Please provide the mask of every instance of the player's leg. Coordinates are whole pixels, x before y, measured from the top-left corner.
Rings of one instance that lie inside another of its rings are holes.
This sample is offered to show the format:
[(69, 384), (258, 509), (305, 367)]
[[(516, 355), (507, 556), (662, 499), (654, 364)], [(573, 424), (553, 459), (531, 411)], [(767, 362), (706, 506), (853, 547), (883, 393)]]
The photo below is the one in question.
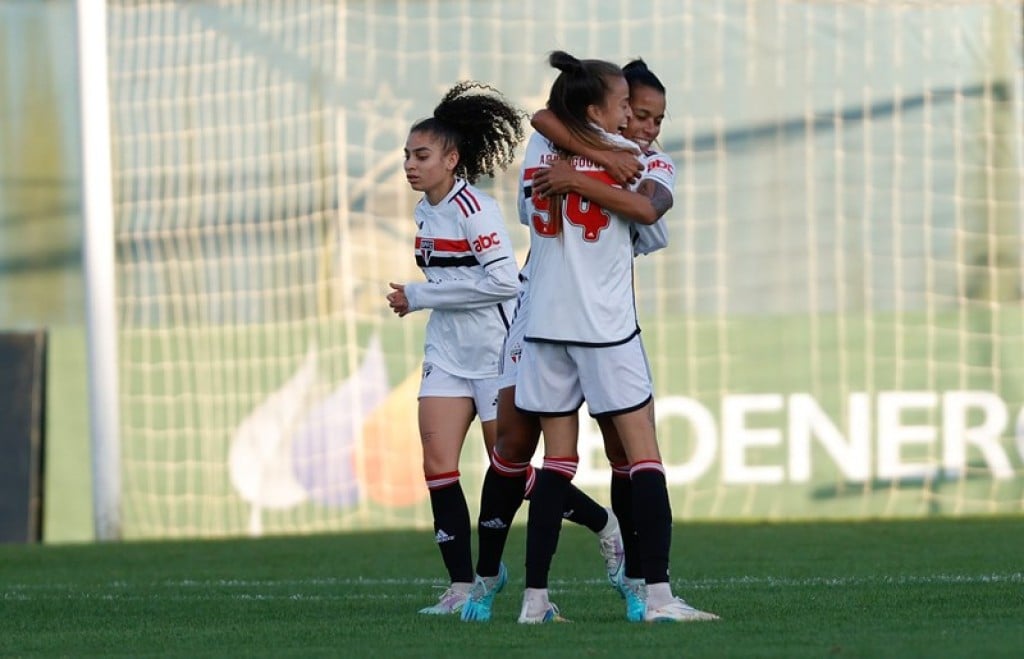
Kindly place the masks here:
[[(565, 495), (565, 505), (562, 515), (564, 519), (589, 529), (597, 535), (601, 554), (608, 577), (613, 586), (617, 583), (623, 560), (622, 540), (616, 515), (570, 482)], [(507, 474), (513, 465), (502, 464), (508, 454), (518, 457), (533, 455), (538, 445), (541, 431), (538, 417), (524, 414), (510, 405), (501, 409), (499, 425), (508, 429), (497, 442), (500, 447), (492, 458), (492, 467), (498, 463)], [(520, 496), (524, 499), (531, 500), (537, 477), (543, 470), (529, 467), (529, 456), (514, 464), (518, 467), (527, 467), (525, 489)], [(511, 498), (513, 494), (509, 483), (504, 496)], [(482, 574), (480, 564), (484, 562), (482, 551), (477, 574)], [(490, 515), (485, 518), (482, 513), (481, 520), (491, 519)], [(514, 390), (510, 390), (509, 397), (514, 396)]]
[(520, 623), (539, 623), (561, 619), (548, 597), (548, 577), (551, 563), (558, 542), (566, 494), (578, 463), (577, 451), (578, 423), (577, 411), (582, 403), (582, 394), (576, 374), (577, 367), (564, 346), (528, 343), (524, 350), (515, 395), (516, 407), (526, 413), (539, 415), (544, 439), (544, 468), (539, 471), (530, 501), (527, 528), (526, 567), (526, 589), (519, 619)]
[(499, 374), (497, 381), (495, 436), (493, 443), (488, 446), (489, 466), (485, 474), (482, 488), (478, 532), (479, 545), (477, 575), (484, 577), (497, 576), (510, 525), (523, 500), (523, 493), (532, 483), (533, 472), (529, 462), (539, 444), (540, 426), (536, 416), (524, 414), (517, 410), (514, 401), (516, 380), (523, 351), (527, 316), (524, 307), (518, 310), (503, 344)]
[(635, 621), (643, 617), (643, 601), (637, 601), (636, 594), (642, 592), (643, 580), (642, 565), (633, 516), (631, 482), (629, 476), (629, 462), (617, 431), (611, 418), (602, 415), (596, 419), (601, 430), (606, 454), (611, 468), (610, 494), (613, 513), (617, 518), (621, 536), (623, 558), (621, 569), (614, 584), (627, 602), (627, 618)]
[[(638, 353), (628, 348), (615, 347), (591, 350), (590, 367), (581, 374), (590, 410), (601, 428), (606, 454), (612, 467), (611, 497), (613, 510), (617, 516), (623, 537), (625, 564), (617, 584), (626, 604), (626, 618), (631, 621), (642, 620), (645, 610), (645, 587), (642, 555), (635, 517), (632, 484), (629, 477), (629, 459), (615, 424), (615, 416), (644, 405), (652, 396), (652, 386), (649, 370), (630, 369), (630, 363)], [(609, 373), (615, 373), (615, 377), (608, 377)], [(624, 373), (617, 373), (621, 367)]]
[[(528, 465), (538, 446), (540, 437), (540, 424), (537, 416), (524, 413), (514, 407), (514, 388), (525, 341), (525, 314), (521, 313), (516, 316), (503, 346), (498, 402), (499, 407), (497, 444), (500, 448), (496, 453), (501, 462), (495, 467), (492, 453), (492, 466), (485, 477), (484, 489), (493, 488), (498, 474), (508, 477), (520, 474), (523, 467), (531, 471)], [(566, 505), (563, 518), (588, 528), (601, 537), (605, 551), (617, 542), (617, 523), (614, 514), (574, 486), (570, 486), (566, 496)], [(522, 497), (529, 500), (535, 481), (535, 474), (529, 474)], [(489, 562), (483, 559), (484, 569), (497, 570), (498, 557)], [(508, 491), (506, 496), (511, 497), (511, 483), (507, 480), (502, 482)], [(481, 517), (481, 521), (493, 519), (489, 514)], [(482, 496), (482, 500), (495, 497)], [(506, 511), (511, 509), (507, 506), (501, 509)]]
[(653, 409), (653, 390), (650, 374), (639, 336), (631, 341), (614, 347), (587, 349), (595, 352), (593, 359), (579, 360), (586, 368), (581, 368), (580, 378), (592, 415), (610, 417), (630, 464), (633, 521), (637, 536), (647, 599), (645, 619), (674, 619), (680, 604), (687, 605), (673, 596), (669, 581), (669, 557), (671, 541), (672, 516), (665, 475), (656, 438)]
[(478, 559), (474, 584), (461, 615), (463, 621), (490, 621), (493, 601), (507, 581), (507, 573), (501, 560), (511, 523), (522, 501), (522, 493), (527, 481), (528, 458), (517, 463), (502, 459), (496, 449), (504, 439), (510, 454), (517, 455), (518, 445), (524, 441), (529, 445), (526, 449), (531, 455), (539, 438), (539, 426), (534, 429), (531, 423), (517, 424), (521, 420), (529, 421), (529, 417), (518, 418), (514, 408), (513, 389), (509, 387), (498, 389), (501, 380), (495, 378), (487, 389), (485, 381), (480, 381), (476, 397), (478, 410), (483, 409), (488, 402), (493, 401), (493, 409), (480, 413), (485, 446), (492, 460), (484, 478), (478, 522)]
[(644, 620), (651, 622), (674, 622), (718, 619), (716, 615), (696, 609), (673, 594), (668, 575), (672, 517), (664, 469), (657, 446), (652, 401), (642, 408), (613, 418), (630, 460), (630, 477), (633, 496), (633, 509), (646, 587), (646, 606)]
[(507, 387), (498, 391), (498, 407), (495, 431), (494, 450), (490, 451), (491, 463), (485, 475), (481, 496), (480, 513), (478, 524), (479, 550), (477, 568), (477, 575), (496, 576), (511, 523), (522, 502), (529, 471), (529, 461), (539, 442), (540, 426), (537, 418), (517, 412), (514, 405), (514, 387)]
[[(514, 403), (515, 384), (525, 340), (526, 314), (521, 310), (516, 316), (503, 345), (500, 373), (497, 379), (496, 437), (492, 440), (484, 433), (490, 463), (483, 482), (478, 530), (479, 545), (477, 575), (484, 578), (497, 577), (509, 527), (524, 498), (529, 499), (537, 475), (529, 463), (540, 441), (540, 424), (537, 416), (526, 414), (516, 409)], [(617, 523), (613, 514), (573, 486), (569, 488), (564, 518), (587, 527), (599, 535), (606, 564), (616, 561), (614, 546), (618, 545)], [(488, 418), (485, 412), (489, 399), (477, 400), (482, 420)], [(474, 615), (470, 610), (463, 617)]]
[(624, 564), (624, 551), (622, 535), (617, 515), (612, 509), (603, 506), (570, 482), (566, 492), (563, 518), (587, 528), (597, 536), (599, 551), (604, 564), (605, 573), (611, 585), (617, 589)]
[(566, 496), (577, 467), (576, 438), (578, 434), (578, 415), (542, 417), (541, 424), (545, 447), (545, 455), (542, 469), (538, 470), (535, 485), (530, 500), (527, 530), (526, 565), (526, 591), (519, 621), (523, 623), (547, 622), (557, 615), (557, 609), (550, 602), (548, 596), (548, 579), (551, 563), (558, 544)]
[[(501, 508), (501, 512), (511, 511), (511, 517), (517, 511), (522, 499), (530, 500), (536, 480), (536, 471), (528, 465), (539, 444), (541, 432), (540, 422), (538, 416), (526, 414), (515, 408), (514, 402), (515, 386), (500, 390), (498, 400), (498, 428), (495, 449), (491, 454), (491, 464), (485, 477), (484, 489), (488, 490), (488, 479), (496, 482), (498, 475), (505, 476), (505, 481), (498, 481), (504, 488), (502, 495), (492, 494), (482, 496), (481, 521), (492, 519), (491, 515), (484, 515), (484, 499), (497, 500), (499, 496), (506, 497), (506, 505)], [(564, 519), (586, 527), (603, 538), (610, 538), (617, 533), (618, 525), (613, 513), (570, 483), (563, 515)], [(512, 506), (514, 484), (521, 481), (523, 485), (518, 494), (520, 500)], [(495, 569), (496, 560), (489, 568)]]
[(429, 493), (434, 522), (435, 535), (451, 584), (436, 605), (422, 609), (423, 614), (451, 614), (460, 612), (473, 581), (473, 574), (470, 537), (471, 533), (468, 505), (460, 483), (459, 460), (464, 440), (476, 412), (470, 389), (461, 380), (434, 367), (429, 381), (425, 378), (420, 390), (419, 409), (419, 425), (423, 459), (423, 469)]

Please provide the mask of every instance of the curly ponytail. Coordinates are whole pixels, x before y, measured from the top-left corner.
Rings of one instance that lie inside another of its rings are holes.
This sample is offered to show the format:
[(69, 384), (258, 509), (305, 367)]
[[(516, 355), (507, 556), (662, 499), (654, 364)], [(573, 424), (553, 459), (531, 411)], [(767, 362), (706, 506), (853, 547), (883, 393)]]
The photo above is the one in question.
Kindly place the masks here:
[(440, 138), (445, 149), (456, 148), (459, 158), (454, 173), (473, 184), (483, 174), (493, 177), (497, 171), (506, 169), (513, 161), (516, 148), (524, 136), (522, 123), (527, 114), (516, 108), (491, 86), (475, 81), (461, 81), (451, 88), (435, 108), (432, 116), (414, 124), (409, 132), (429, 132)]

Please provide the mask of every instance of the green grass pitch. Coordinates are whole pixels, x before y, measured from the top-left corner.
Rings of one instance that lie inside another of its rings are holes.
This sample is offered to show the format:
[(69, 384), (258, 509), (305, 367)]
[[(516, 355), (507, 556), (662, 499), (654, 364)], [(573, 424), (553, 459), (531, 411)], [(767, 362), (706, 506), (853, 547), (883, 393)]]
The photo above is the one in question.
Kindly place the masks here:
[(1020, 549), (1024, 544), (1024, 518), (1003, 518), (800, 524), (675, 524), (672, 583), (691, 603), (722, 615), (719, 622), (651, 625), (626, 623), (622, 601), (604, 580), (593, 534), (571, 525), (565, 526), (552, 572), (552, 597), (572, 624), (528, 627), (515, 624), (522, 588), (524, 527), (514, 527), (506, 557), (511, 576), (508, 588), (496, 600), (494, 621), (482, 624), (418, 616), (417, 609), (434, 601), (443, 584), (441, 562), (429, 532), (369, 533), (213, 541), (0, 547), (0, 656), (224, 656), (651, 657), (1018, 657), (1024, 647), (1024, 579)]

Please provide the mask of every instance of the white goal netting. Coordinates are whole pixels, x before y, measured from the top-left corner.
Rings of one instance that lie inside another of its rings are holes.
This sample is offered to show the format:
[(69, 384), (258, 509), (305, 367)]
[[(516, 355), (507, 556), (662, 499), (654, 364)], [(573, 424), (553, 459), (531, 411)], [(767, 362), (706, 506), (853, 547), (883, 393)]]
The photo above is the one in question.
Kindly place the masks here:
[[(109, 4), (109, 47), (116, 216), (124, 536), (199, 536), (430, 525), (414, 418), (425, 313), (396, 320), (384, 301), (388, 282), (420, 279), (411, 255), (413, 194), (402, 175), (402, 148), (411, 122), (428, 114), (453, 82), (471, 78), (491, 83), (527, 111), (542, 107), (553, 73), (544, 60), (552, 48), (623, 63), (641, 55), (668, 87), (669, 114), (660, 143), (679, 168), (668, 250), (638, 260), (637, 283), (643, 332), (656, 380), (659, 425), (677, 518), (803, 518), (1018, 512), (1024, 510), (1024, 307), (1022, 303), (1021, 10), (1015, 1), (502, 0), (222, 1), (113, 0)], [(608, 475), (594, 428), (586, 429), (578, 484), (605, 498)], [(464, 486), (474, 505), (485, 463), (476, 430), (463, 453)], [(502, 204), (520, 251), (527, 235), (515, 228), (513, 172), (483, 184)]]

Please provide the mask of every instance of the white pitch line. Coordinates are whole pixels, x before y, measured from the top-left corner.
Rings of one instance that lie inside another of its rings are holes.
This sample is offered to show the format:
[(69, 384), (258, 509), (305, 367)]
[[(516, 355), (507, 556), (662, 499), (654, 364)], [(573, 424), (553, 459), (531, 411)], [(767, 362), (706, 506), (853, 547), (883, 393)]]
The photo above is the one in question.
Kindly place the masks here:
[(32, 592), (22, 591), (0, 593), (0, 601), (14, 602), (95, 600), (124, 602), (141, 601), (162, 601), (184, 602), (207, 601), (308, 601), (312, 602), (357, 600), (362, 601), (374, 600), (379, 601), (395, 600), (410, 601), (423, 599), (423, 593), (386, 594), (376, 593), (356, 592), (334, 595), (286, 594), (275, 595), (244, 593), (235, 592), (222, 594), (197, 591), (187, 595), (158, 593), (160, 594), (139, 595), (128, 592), (98, 594), (78, 592), (74, 593), (44, 592)]
[[(213, 580), (170, 580), (142, 583), (119, 581), (90, 585), (76, 583), (4, 584), (0, 590), (0, 599), (11, 600), (29, 592), (56, 591), (69, 598), (98, 596), (82, 593), (83, 589), (122, 592), (137, 588), (198, 589), (260, 589), (342, 587), (443, 587), (447, 584), (437, 579), (413, 578), (326, 578), (271, 580), (241, 580), (237, 579)], [(966, 585), (977, 584), (1024, 583), (1024, 572), (981, 574), (883, 575), (824, 577), (793, 577), (749, 576), (687, 580), (675, 579), (672, 583), (682, 590), (706, 590), (760, 587), (782, 588), (837, 587), (880, 585)], [(549, 582), (553, 591), (572, 592), (608, 584), (605, 579), (562, 580), (554, 579)], [(264, 597), (283, 598), (321, 597), (321, 595), (270, 595)], [(250, 595), (255, 600), (259, 595)]]

